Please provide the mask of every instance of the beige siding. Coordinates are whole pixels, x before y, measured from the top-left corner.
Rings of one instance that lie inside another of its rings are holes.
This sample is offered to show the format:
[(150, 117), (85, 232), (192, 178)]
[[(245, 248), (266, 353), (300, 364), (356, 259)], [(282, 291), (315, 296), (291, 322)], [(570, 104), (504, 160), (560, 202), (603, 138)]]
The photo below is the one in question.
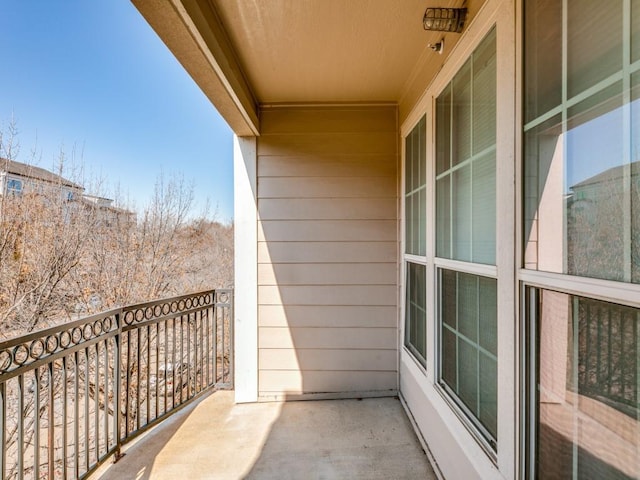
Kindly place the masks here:
[(388, 263), (395, 260), (397, 252), (397, 246), (395, 242), (371, 242), (367, 244), (367, 248), (363, 249), (362, 242), (338, 242), (296, 241), (258, 242), (258, 263), (272, 263), (276, 264), (287, 263), (373, 263)]
[(341, 327), (374, 328), (379, 327), (396, 328), (396, 306), (383, 307), (379, 306), (324, 306), (321, 310), (315, 306), (299, 305), (292, 306), (274, 305), (260, 305), (259, 310), (259, 316), (262, 327), (286, 327), (290, 328), (301, 327)]
[(265, 109), (261, 115), (262, 134), (258, 139), (258, 232), (259, 396), (267, 398), (334, 392), (338, 394), (396, 391), (397, 385), (397, 307), (398, 199), (397, 195), (398, 131), (396, 107), (309, 107)]
[(396, 220), (315, 220), (288, 221), (284, 220), (272, 221), (261, 221), (258, 232), (258, 240), (272, 242), (276, 241), (297, 242), (304, 241), (308, 242), (313, 241), (329, 242), (346, 241), (360, 241), (364, 238), (376, 239), (381, 242), (386, 241), (397, 242)]
[(396, 280), (396, 272), (388, 268), (387, 263), (344, 263), (295, 263), (279, 264), (267, 263), (258, 265), (258, 282), (262, 285), (355, 285), (392, 285)]

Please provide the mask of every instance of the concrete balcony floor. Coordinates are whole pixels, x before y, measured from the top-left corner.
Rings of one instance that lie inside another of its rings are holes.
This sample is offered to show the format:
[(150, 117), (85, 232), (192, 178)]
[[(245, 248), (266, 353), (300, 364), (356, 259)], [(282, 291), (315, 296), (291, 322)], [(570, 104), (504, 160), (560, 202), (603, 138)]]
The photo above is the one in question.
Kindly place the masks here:
[(132, 479), (186, 479), (432, 479), (436, 478), (398, 398), (380, 398), (357, 400), (334, 400), (238, 404), (233, 404), (233, 392), (219, 391), (208, 395), (177, 413), (126, 447), (124, 457), (116, 464), (107, 463), (92, 475), (91, 480)]

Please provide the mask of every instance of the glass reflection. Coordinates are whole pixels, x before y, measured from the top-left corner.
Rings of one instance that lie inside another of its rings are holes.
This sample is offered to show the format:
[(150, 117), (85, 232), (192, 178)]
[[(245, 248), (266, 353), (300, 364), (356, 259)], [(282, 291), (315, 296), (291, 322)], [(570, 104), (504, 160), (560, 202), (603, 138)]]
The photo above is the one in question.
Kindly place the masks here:
[(639, 479), (640, 451), (640, 412), (638, 394), (638, 377), (640, 361), (638, 342), (638, 324), (640, 320), (640, 310), (562, 293), (542, 290), (538, 314), (539, 320), (537, 421), (536, 456), (536, 477), (542, 479)]
[(638, 29), (640, 22), (640, 1), (585, 2), (566, 0), (566, 8), (560, 9), (561, 2), (530, 0), (525, 6), (525, 52), (524, 203), (524, 268), (640, 284), (640, 200), (638, 196), (640, 176), (638, 82), (640, 67), (637, 61)]

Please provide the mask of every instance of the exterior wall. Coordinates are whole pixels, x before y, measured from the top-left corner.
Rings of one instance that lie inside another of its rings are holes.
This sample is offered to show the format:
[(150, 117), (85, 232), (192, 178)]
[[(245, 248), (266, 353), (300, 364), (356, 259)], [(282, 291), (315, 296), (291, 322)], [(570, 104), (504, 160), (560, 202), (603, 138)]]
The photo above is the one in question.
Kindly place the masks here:
[(369, 107), (266, 107), (261, 113), (262, 134), (257, 140), (258, 227), (258, 382), (260, 399), (340, 397), (395, 394), (397, 390), (397, 349), (398, 187), (397, 183), (398, 141), (397, 109), (392, 106)]

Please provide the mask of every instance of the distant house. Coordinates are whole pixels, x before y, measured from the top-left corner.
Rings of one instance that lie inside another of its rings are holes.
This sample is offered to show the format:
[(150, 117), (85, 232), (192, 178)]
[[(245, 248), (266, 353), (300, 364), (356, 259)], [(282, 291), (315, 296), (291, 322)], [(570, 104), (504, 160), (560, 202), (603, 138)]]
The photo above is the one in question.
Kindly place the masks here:
[(110, 227), (124, 222), (128, 224), (135, 221), (135, 214), (130, 211), (113, 206), (113, 199), (86, 194), (84, 187), (46, 169), (39, 167), (6, 159), (0, 158), (0, 195), (5, 196), (9, 195), (20, 196), (27, 193), (43, 194), (52, 193), (55, 189), (59, 189), (63, 200), (73, 205), (73, 209), (77, 211), (81, 208), (86, 212), (93, 212), (99, 225)]
[(0, 195), (21, 195), (27, 192), (32, 192), (41, 193), (53, 187), (60, 187), (64, 199), (70, 201), (81, 197), (84, 191), (84, 187), (73, 182), (61, 176), (51, 172), (43, 168), (11, 160), (0, 158)]

